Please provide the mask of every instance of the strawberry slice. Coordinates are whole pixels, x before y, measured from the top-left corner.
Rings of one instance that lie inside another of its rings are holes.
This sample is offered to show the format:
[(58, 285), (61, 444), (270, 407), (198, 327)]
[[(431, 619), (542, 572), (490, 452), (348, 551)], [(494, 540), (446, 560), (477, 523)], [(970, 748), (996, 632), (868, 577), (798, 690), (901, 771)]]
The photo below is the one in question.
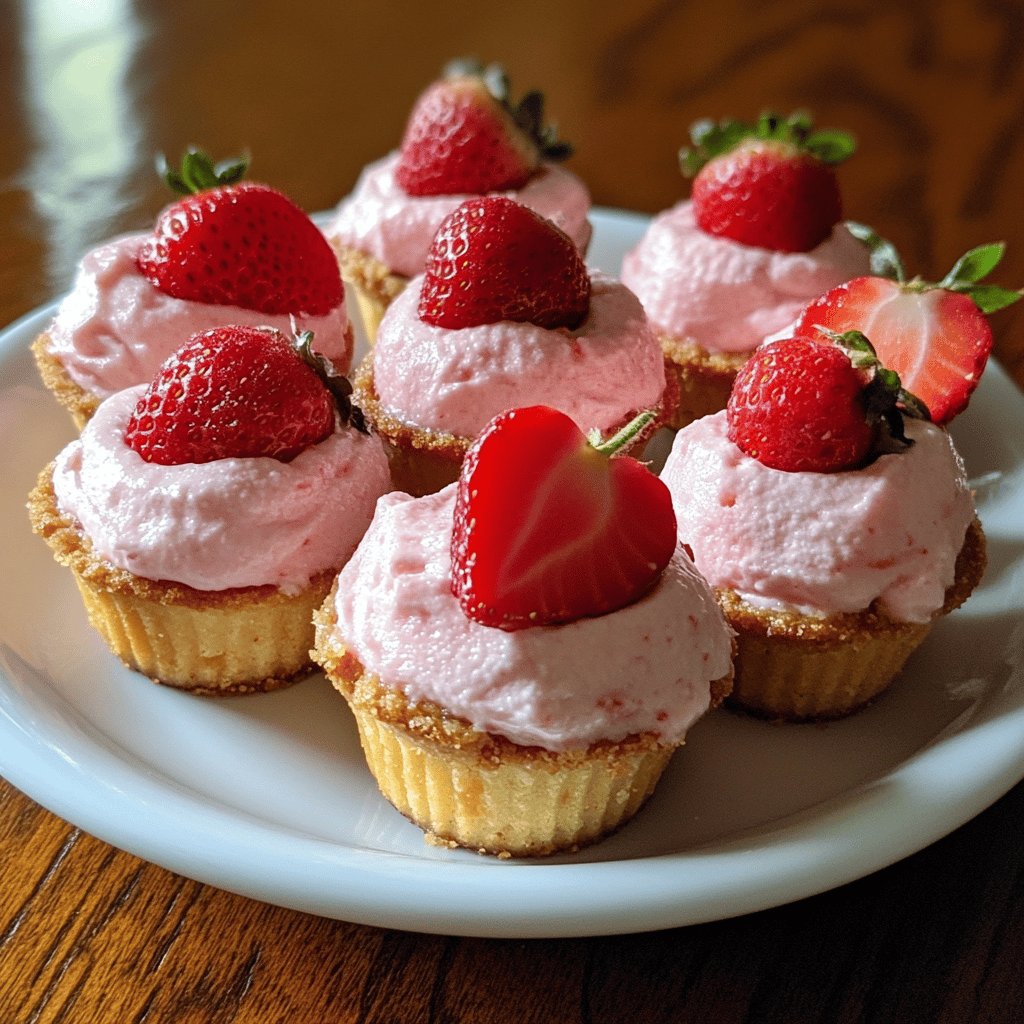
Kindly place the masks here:
[(472, 61), (456, 61), (446, 69), (445, 77), (429, 86), (415, 104), (405, 128), (395, 175), (398, 183), (409, 195), (474, 194), (522, 188), (544, 160), (555, 161), (565, 159), (572, 151), (568, 145), (557, 140), (555, 129), (543, 125), (543, 96), (537, 92), (529, 92), (517, 106), (510, 103), (508, 78), (497, 64), (485, 68)]
[(906, 279), (903, 263), (893, 245), (862, 224), (849, 224), (850, 230), (871, 248), (873, 276), (859, 277), (839, 286), (810, 303), (796, 323), (794, 334), (818, 338), (820, 327), (836, 333), (858, 330), (869, 336), (881, 362), (899, 375), (903, 385), (927, 406), (933, 421), (944, 426), (965, 408), (982, 375), (992, 347), (992, 333), (985, 315), (1016, 302), (1024, 292), (979, 282), (1001, 261), (1005, 246), (999, 242), (968, 250), (938, 284)]
[(420, 318), (431, 325), (454, 329), (504, 321), (530, 322), (549, 329), (578, 326), (589, 310), (591, 283), (584, 261), (572, 240), (558, 227), (530, 209), (506, 197), (490, 196), (463, 202), (440, 225), (427, 255), (418, 309)]
[(186, 196), (166, 208), (158, 217), (153, 234), (143, 244), (136, 260), (140, 271), (159, 291), (179, 299), (244, 308), (275, 315), (291, 313), (324, 316), (340, 305), (344, 294), (337, 262), (329, 244), (311, 219), (292, 200), (266, 185), (238, 181), (247, 164), (241, 160), (215, 166), (204, 152), (192, 149), (184, 156), (181, 170), (164, 170), (167, 183)]
[(643, 413), (605, 444), (596, 437), (589, 441), (569, 417), (549, 407), (535, 406), (508, 411), (495, 418), (479, 436), (467, 455), (458, 486), (452, 542), (452, 589), (467, 616), (480, 623), (510, 631), (604, 614), (636, 601), (653, 586), (676, 548), (676, 525), (669, 492), (661, 480), (634, 458), (615, 454), (652, 420), (653, 413)]

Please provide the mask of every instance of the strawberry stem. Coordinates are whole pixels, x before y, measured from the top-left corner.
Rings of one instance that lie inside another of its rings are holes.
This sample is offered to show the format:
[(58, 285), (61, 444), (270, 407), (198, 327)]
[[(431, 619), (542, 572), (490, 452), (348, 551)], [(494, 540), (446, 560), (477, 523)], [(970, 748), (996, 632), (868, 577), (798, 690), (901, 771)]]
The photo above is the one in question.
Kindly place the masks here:
[(347, 424), (362, 433), (370, 434), (362, 410), (351, 401), (353, 389), (349, 379), (336, 371), (331, 361), (312, 349), (313, 331), (297, 331), (293, 321), (293, 344), (299, 357), (314, 371), (332, 397), (342, 423)]
[(639, 414), (607, 440), (603, 440), (601, 434), (596, 428), (588, 433), (588, 443), (597, 451), (609, 457), (616, 455), (619, 451), (626, 447), (656, 419), (656, 412), (649, 410)]

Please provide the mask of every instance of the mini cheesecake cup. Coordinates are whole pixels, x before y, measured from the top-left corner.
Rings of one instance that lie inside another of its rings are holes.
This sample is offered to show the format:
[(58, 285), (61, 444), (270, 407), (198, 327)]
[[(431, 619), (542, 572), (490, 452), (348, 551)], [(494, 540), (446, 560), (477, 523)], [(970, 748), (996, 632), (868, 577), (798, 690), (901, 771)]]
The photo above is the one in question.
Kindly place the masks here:
[[(416, 497), (434, 493), (458, 479), (463, 461), (475, 438), (429, 429), (406, 423), (384, 408), (377, 394), (374, 379), (373, 352), (363, 359), (353, 376), (354, 400), (383, 443), (389, 460), (394, 487)], [(623, 453), (639, 457), (657, 430), (671, 422), (677, 405), (678, 391), (675, 377), (666, 365), (666, 386), (654, 420), (632, 440)], [(628, 423), (642, 410), (638, 409), (629, 413), (609, 434)], [(524, 395), (523, 405), (531, 404), (528, 397)]]
[(312, 615), (323, 600), (337, 574), (337, 568), (322, 572), (296, 595), (286, 595), (273, 585), (204, 592), (178, 583), (143, 579), (96, 556), (78, 526), (58, 510), (52, 484), (53, 463), (42, 472), (28, 503), (33, 528), (49, 545), (57, 561), (72, 570), (90, 621), (112, 650), (126, 665), (160, 683), (201, 695), (230, 695), (269, 691), (289, 685), (314, 669), (308, 653), (313, 638)]
[[(312, 654), (353, 711), (367, 765), (385, 798), (426, 833), (428, 842), (506, 857), (535, 857), (578, 850), (626, 824), (648, 800), (679, 742), (666, 744), (650, 733), (561, 752), (515, 744), (504, 737), (480, 731), (430, 701), (410, 702), (401, 691), (389, 688), (367, 671), (337, 636), (333, 591), (316, 617), (316, 647)], [(729, 680), (712, 683), (712, 707), (728, 692)]]
[(727, 621), (738, 635), (734, 686), (727, 703), (764, 719), (795, 722), (828, 720), (845, 717), (872, 702), (889, 686), (938, 619), (961, 605), (980, 582), (985, 569), (985, 538), (977, 518), (969, 526), (956, 563), (955, 580), (946, 592), (943, 606), (925, 623), (900, 622), (872, 607), (860, 613), (839, 614), (820, 619), (793, 613), (757, 609), (729, 590), (718, 590), (717, 595)]

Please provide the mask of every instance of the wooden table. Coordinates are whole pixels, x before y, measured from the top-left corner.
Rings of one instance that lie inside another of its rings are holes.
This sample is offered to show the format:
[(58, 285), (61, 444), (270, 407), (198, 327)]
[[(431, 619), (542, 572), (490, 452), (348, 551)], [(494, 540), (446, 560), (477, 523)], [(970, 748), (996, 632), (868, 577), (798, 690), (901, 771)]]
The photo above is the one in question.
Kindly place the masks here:
[[(586, 3), (413, 5), (252, 2), (244, 5), (116, 0), (86, 5), (7, 0), (0, 37), (0, 322), (6, 323), (67, 288), (81, 252), (115, 231), (145, 226), (165, 200), (151, 171), (153, 152), (179, 153), (188, 142), (201, 142), (220, 154), (251, 148), (258, 177), (280, 186), (308, 209), (325, 209), (351, 188), (360, 167), (396, 144), (411, 99), (449, 57), (467, 53), (504, 61), (520, 89), (541, 83), (598, 204), (656, 212), (683, 194), (674, 152), (694, 118), (812, 106), (820, 122), (847, 126), (861, 139), (859, 153), (842, 172), (847, 210), (896, 241), (912, 270), (935, 280), (968, 246), (1004, 237), (1010, 248), (996, 278), (1009, 286), (1024, 283), (1021, 183), (1024, 178), (1024, 22), (1015, 4), (876, 5), (864, 0), (773, 4)], [(502, 941), (408, 934), (331, 921), (258, 903), (171, 874), (90, 838), (0, 781), (0, 1018), (5, 1024), (374, 1021), (636, 1021), (1007, 1022), (1024, 1020), (1024, 789), (1019, 786), (965, 827), (908, 860), (833, 892), (739, 919), (643, 935), (569, 940)], [(997, 358), (1024, 384), (1024, 309), (996, 315)]]

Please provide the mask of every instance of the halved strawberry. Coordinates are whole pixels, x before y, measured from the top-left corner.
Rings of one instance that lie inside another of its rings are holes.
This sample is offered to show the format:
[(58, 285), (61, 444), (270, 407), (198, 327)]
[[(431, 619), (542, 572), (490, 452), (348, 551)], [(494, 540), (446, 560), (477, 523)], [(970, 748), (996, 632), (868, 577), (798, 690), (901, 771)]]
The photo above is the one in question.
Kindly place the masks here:
[(1003, 253), (1002, 243), (979, 247), (964, 255), (940, 283), (930, 284), (917, 279), (906, 281), (902, 266), (892, 246), (861, 225), (850, 226), (875, 248), (874, 266), (896, 277), (862, 276), (839, 286), (812, 302), (798, 320), (794, 333), (814, 338), (819, 326), (838, 333), (857, 329), (870, 337), (881, 361), (900, 376), (904, 386), (925, 402), (935, 423), (946, 424), (965, 408), (980, 379), (992, 347), (992, 332), (984, 315), (1018, 300), (1022, 292), (977, 283), (997, 265)]
[(272, 328), (228, 326), (196, 334), (165, 361), (155, 379), (140, 398), (125, 430), (124, 442), (148, 462), (169, 465), (209, 462), (224, 458), (272, 457), (285, 462), (332, 434), (336, 411), (358, 429), (363, 429), (361, 414), (346, 401), (351, 389), (344, 378), (333, 376), (325, 360), (311, 351), (312, 334), (305, 333), (294, 342)]
[(415, 104), (405, 130), (395, 174), (397, 182), (409, 195), (474, 194), (521, 188), (544, 160), (554, 161), (566, 158), (572, 149), (557, 139), (555, 129), (543, 125), (543, 96), (537, 92), (529, 92), (517, 106), (509, 102), (509, 83), (502, 69), (495, 64), (484, 68), (472, 61), (458, 61), (448, 66), (445, 77), (428, 87)]
[(614, 454), (648, 424), (653, 414), (645, 413), (605, 444), (595, 437), (590, 442), (568, 416), (549, 407), (535, 406), (508, 411), (495, 418), (479, 436), (467, 455), (458, 486), (452, 542), (452, 589), (467, 616), (485, 625), (514, 630), (600, 615), (631, 603), (648, 591), (667, 564), (676, 546), (676, 522), (667, 488), (645, 465), (630, 457)]
[(691, 127), (692, 145), (679, 153), (684, 173), (695, 175), (691, 197), (696, 221), (704, 231), (749, 245), (777, 251), (809, 251), (826, 239), (842, 215), (841, 195), (832, 167), (848, 157), (855, 147), (851, 136), (835, 130), (812, 132), (810, 118), (800, 112), (785, 119), (769, 112), (752, 125), (736, 121), (699, 121)]
[(506, 197), (489, 196), (463, 202), (439, 226), (426, 260), (418, 310), (420, 318), (427, 323), (452, 329), (508, 321), (527, 322), (548, 328), (577, 327), (588, 313), (591, 287), (590, 278), (583, 259), (572, 240), (554, 224), (528, 208)]
[(208, 155), (193, 149), (184, 156), (181, 169), (165, 172), (169, 185), (187, 196), (166, 208), (158, 217), (153, 235), (145, 241), (136, 260), (140, 271), (160, 291), (180, 299), (251, 309), (268, 314), (325, 315), (342, 303), (343, 289), (337, 262), (329, 244), (311, 219), (290, 199), (266, 185), (238, 181), (246, 166), (244, 159), (214, 166)]

